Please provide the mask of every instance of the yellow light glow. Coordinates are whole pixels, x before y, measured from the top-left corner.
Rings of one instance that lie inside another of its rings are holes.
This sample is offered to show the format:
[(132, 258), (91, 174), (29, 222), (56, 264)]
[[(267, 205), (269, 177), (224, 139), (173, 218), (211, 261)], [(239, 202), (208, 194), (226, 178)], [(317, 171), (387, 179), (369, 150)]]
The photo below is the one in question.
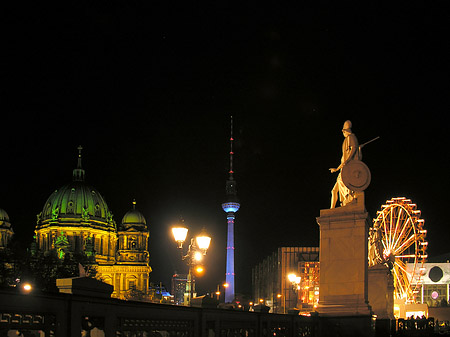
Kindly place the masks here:
[(194, 253), (194, 257), (195, 261), (201, 261), (203, 258), (203, 254), (201, 252), (197, 251)]
[(228, 283), (224, 283), (223, 286), (224, 287), (226, 288), (230, 286), (229, 285)]
[(27, 283), (23, 285), (23, 290), (26, 292), (30, 292), (32, 290), (32, 286), (28, 283)]
[(204, 268), (201, 266), (197, 266), (196, 268), (196, 272), (199, 273), (203, 273), (204, 272)]
[(295, 278), (296, 278), (296, 274), (292, 273), (288, 275), (288, 279), (290, 282), (294, 282)]
[(209, 248), (211, 240), (211, 237), (207, 234), (205, 229), (202, 229), (202, 232), (196, 237), (196, 241), (199, 248), (206, 251)]
[(181, 242), (181, 243), (185, 241), (188, 231), (188, 229), (183, 227), (173, 227), (172, 230), (173, 235), (176, 242)]

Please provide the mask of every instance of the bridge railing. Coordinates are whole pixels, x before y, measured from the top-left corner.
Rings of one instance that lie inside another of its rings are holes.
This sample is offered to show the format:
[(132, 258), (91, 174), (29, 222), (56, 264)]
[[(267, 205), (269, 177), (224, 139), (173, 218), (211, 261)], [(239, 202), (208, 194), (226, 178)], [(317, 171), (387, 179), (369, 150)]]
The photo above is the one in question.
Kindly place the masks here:
[(317, 329), (318, 321), (316, 317), (307, 317), (295, 315), (288, 315), (209, 308), (198, 308), (119, 300), (110, 298), (59, 293), (53, 294), (35, 293), (23, 294), (15, 290), (3, 289), (0, 293), (0, 336), (9, 336), (13, 334), (27, 336), (109, 336), (160, 336), (195, 337), (244, 336), (248, 337), (271, 336), (289, 337), (300, 336), (317, 336)]

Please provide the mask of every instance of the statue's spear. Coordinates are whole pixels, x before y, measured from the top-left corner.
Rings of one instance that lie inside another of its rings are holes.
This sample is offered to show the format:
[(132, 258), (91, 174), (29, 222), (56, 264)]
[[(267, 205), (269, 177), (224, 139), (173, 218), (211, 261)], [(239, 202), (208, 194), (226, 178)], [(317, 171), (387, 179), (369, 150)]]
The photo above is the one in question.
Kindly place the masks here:
[(376, 137), (373, 139), (365, 143), (360, 145), (359, 148), (363, 148), (364, 146), (380, 138), (378, 135), (377, 137)]

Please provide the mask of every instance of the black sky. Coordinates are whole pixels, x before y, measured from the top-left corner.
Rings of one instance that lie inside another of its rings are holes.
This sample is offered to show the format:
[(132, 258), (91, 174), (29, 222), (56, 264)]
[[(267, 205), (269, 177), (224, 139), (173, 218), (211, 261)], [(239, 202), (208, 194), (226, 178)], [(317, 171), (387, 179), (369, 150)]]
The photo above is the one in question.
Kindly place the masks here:
[(387, 199), (402, 195), (412, 199), (421, 211), (428, 231), (429, 255), (447, 254), (449, 177), (448, 102), (449, 83), (448, 11), (436, 2), (372, 3), (299, 2), (295, 7), (277, 2), (237, 4), (225, 0), (217, 3), (186, 2), (182, 5), (136, 1), (75, 2), (60, 4), (14, 4), (6, 9), (4, 50), (2, 57), (1, 124), (2, 182), (0, 206), (9, 213), (16, 234), (25, 242), (31, 240), (36, 219), (50, 193), (69, 181), (76, 162), (77, 146), (82, 144), (87, 181), (101, 192), (119, 223), (134, 198), (151, 227), (151, 281), (168, 283), (173, 271), (185, 271), (169, 235), (170, 226), (181, 214), (194, 231), (204, 226), (214, 235), (208, 259), (208, 275), (198, 282), (200, 289), (211, 290), (225, 278), (226, 217), (220, 206), (224, 197), (228, 162), (229, 117), (234, 116), (235, 174), (241, 206), (236, 218), (236, 292), (251, 292), (251, 268), (278, 247), (290, 245), (318, 246), (319, 233), (315, 219), (323, 208), (329, 207), (330, 191), (336, 178), (327, 169), (339, 165), (343, 122), (349, 118), (361, 143), (380, 135), (380, 139), (364, 148), (363, 159), (372, 171), (372, 182), (366, 193), (366, 208), (372, 216)]

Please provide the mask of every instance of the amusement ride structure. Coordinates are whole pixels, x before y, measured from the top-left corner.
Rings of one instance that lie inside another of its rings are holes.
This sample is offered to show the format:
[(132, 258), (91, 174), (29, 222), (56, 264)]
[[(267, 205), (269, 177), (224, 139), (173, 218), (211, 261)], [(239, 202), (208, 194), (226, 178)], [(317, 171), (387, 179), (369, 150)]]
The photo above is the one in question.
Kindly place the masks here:
[(404, 303), (411, 303), (415, 302), (415, 295), (419, 291), (424, 270), (423, 265), (427, 257), (426, 250), (428, 243), (425, 239), (427, 231), (424, 228), (424, 220), (420, 218), (421, 212), (411, 200), (403, 197), (398, 197), (387, 201), (385, 205), (378, 211), (369, 235), (369, 249), (368, 253), (369, 263), (369, 267), (374, 265), (381, 264), (388, 266), (391, 271), (394, 282), (394, 299), (404, 301)]

